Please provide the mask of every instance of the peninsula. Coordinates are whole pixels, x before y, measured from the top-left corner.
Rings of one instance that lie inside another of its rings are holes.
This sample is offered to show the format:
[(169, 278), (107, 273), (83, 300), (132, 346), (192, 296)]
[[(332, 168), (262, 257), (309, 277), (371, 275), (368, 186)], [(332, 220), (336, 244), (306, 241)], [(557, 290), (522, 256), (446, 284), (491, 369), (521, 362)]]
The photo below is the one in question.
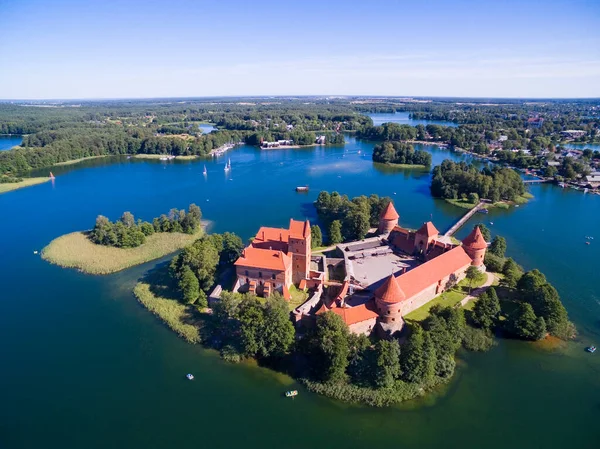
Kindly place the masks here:
[(0, 183), (0, 194), (19, 189), (43, 183), (50, 181), (52, 179), (49, 177), (31, 177), (29, 178), (14, 178), (8, 179), (4, 178)]

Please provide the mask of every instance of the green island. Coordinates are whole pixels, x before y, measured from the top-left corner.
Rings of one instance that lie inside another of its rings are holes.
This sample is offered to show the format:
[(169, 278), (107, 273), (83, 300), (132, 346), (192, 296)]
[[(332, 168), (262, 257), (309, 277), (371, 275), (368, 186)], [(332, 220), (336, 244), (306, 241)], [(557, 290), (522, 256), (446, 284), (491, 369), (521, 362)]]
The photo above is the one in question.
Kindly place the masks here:
[(375, 145), (372, 156), (372, 160), (377, 163), (380, 163), (399, 168), (418, 168), (425, 169), (431, 166), (432, 158), (430, 152), (419, 150), (415, 151), (411, 144), (397, 141), (390, 141)]
[(30, 177), (28, 178), (1, 178), (0, 187), (0, 194), (19, 189), (47, 182), (52, 179), (48, 177)]
[(520, 175), (513, 169), (498, 166), (486, 167), (479, 169), (473, 164), (469, 164), (464, 162), (456, 163), (450, 160), (445, 160), (439, 165), (433, 168), (432, 180), (430, 188), (432, 196), (445, 199), (449, 203), (462, 208), (471, 209), (478, 206), (483, 201), (482, 208), (507, 208), (511, 206), (524, 204), (533, 197), (526, 189), (524, 182)]
[[(185, 248), (167, 264), (163, 264), (150, 271), (133, 289), (138, 301), (187, 342), (218, 350), (223, 359), (234, 363), (253, 358), (261, 365), (286, 373), (302, 382), (309, 390), (338, 400), (377, 406), (387, 406), (424, 395), (453, 378), (458, 350), (487, 351), (494, 345), (494, 339), (505, 337), (534, 341), (552, 338), (567, 340), (574, 337), (575, 330), (556, 290), (538, 270), (525, 271), (506, 255), (507, 241), (500, 236), (493, 237), (485, 224), (476, 224), (468, 238), (432, 254), (415, 249), (411, 255), (406, 249), (407, 241), (418, 242), (422, 234), (438, 240), (437, 231), (431, 222), (414, 231), (399, 228), (397, 215), (389, 198), (374, 195), (352, 198), (336, 193), (321, 192), (315, 205), (321, 223), (329, 223), (329, 239), (326, 246), (319, 226), (290, 221), (290, 236), (301, 229), (306, 243), (331, 261), (340, 260), (333, 247), (346, 252), (346, 268), (356, 254), (363, 258), (359, 265), (380, 264), (377, 254), (388, 245), (395, 248), (392, 263), (397, 259), (414, 264), (413, 270), (426, 267), (438, 258), (466, 258), (467, 265), (445, 277), (447, 284), (442, 292), (409, 313), (398, 315), (400, 324), (384, 320), (367, 333), (342, 310), (361, 311), (370, 320), (371, 304), (388, 304), (392, 293), (397, 295), (407, 274), (385, 278), (384, 284), (371, 292), (375, 299), (348, 307), (338, 303), (352, 303), (353, 295), (341, 292), (348, 283), (347, 272), (331, 276), (328, 284), (289, 285), (294, 294), (276, 291), (242, 291), (239, 278), (256, 276), (245, 269), (252, 265), (252, 254), (261, 251), (274, 252), (260, 245), (271, 244), (262, 228), (246, 249), (240, 238), (231, 233), (203, 235)], [(322, 305), (308, 306), (317, 293), (334, 300), (321, 299)], [(236, 270), (237, 278), (233, 291), (222, 287), (231, 286), (231, 270)], [(365, 257), (366, 248), (375, 248), (374, 258)], [(373, 224), (379, 227), (373, 236)]]
[(202, 235), (203, 231), (200, 225), (201, 213), (199, 208), (192, 204), (187, 213), (183, 210), (172, 209), (169, 214), (154, 219), (153, 223), (136, 221), (131, 213), (125, 212), (119, 220), (113, 223), (103, 216), (98, 216), (94, 229), (86, 232), (75, 232), (61, 236), (51, 241), (42, 251), (42, 258), (51, 263), (67, 268), (75, 268), (87, 274), (109, 274), (168, 255), (188, 245)]

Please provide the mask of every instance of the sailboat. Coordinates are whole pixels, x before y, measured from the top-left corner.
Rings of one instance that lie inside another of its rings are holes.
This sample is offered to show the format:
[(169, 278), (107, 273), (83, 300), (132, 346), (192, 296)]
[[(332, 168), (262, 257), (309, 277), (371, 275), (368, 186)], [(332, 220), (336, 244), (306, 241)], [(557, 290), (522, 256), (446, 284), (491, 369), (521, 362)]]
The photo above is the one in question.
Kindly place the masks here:
[(205, 164), (204, 167), (203, 174), (206, 175), (207, 175), (207, 169)]
[(49, 178), (53, 180), (54, 178), (55, 180), (55, 177), (51, 171), (49, 174)]
[(224, 170), (227, 171), (231, 169), (231, 163), (230, 159), (228, 159), (228, 163), (225, 166)]

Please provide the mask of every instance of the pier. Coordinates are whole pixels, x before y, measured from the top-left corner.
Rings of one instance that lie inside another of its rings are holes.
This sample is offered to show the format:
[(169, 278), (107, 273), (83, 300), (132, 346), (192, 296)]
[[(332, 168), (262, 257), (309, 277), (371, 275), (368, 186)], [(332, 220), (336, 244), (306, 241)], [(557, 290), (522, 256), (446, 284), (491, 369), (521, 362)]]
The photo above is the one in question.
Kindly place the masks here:
[(221, 147), (211, 150), (210, 153), (211, 156), (216, 157), (220, 156), (229, 150), (233, 148), (237, 144), (231, 143), (227, 143), (229, 144), (222, 145)]
[(449, 237), (451, 236), (459, 229), (476, 213), (487, 203), (485, 201), (481, 201), (471, 209), (443, 235)]
[(541, 183), (545, 183), (552, 182), (551, 180), (541, 179), (534, 179), (532, 180), (524, 180), (523, 183), (526, 184)]

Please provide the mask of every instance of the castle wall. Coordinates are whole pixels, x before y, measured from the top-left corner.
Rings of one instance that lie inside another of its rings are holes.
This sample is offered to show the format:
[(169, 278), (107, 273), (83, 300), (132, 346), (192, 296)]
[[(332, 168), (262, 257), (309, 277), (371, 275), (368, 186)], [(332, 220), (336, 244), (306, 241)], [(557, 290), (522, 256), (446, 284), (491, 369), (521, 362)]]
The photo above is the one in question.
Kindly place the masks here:
[(349, 325), (348, 327), (350, 331), (355, 334), (362, 334), (369, 335), (372, 331), (375, 326), (377, 318), (372, 318), (367, 320), (357, 323)]
[(308, 278), (310, 270), (311, 253), (310, 244), (310, 235), (305, 239), (289, 238), (289, 252), (292, 256), (292, 283), (297, 284), (303, 279)]
[[(438, 283), (433, 284), (407, 300), (401, 302), (402, 308), (402, 315), (404, 316), (421, 307), (445, 291), (446, 287), (451, 275), (450, 273), (441, 280), (441, 286), (438, 292)], [(465, 273), (470, 264), (453, 273), (456, 275), (458, 283), (465, 278)]]
[(260, 284), (260, 282), (270, 282), (277, 289), (282, 288), (284, 285), (289, 286), (292, 282), (292, 275), (291, 268), (285, 271), (262, 269), (253, 268), (253, 267), (236, 266), (236, 274), (241, 286), (244, 285), (249, 281), (253, 280)]

